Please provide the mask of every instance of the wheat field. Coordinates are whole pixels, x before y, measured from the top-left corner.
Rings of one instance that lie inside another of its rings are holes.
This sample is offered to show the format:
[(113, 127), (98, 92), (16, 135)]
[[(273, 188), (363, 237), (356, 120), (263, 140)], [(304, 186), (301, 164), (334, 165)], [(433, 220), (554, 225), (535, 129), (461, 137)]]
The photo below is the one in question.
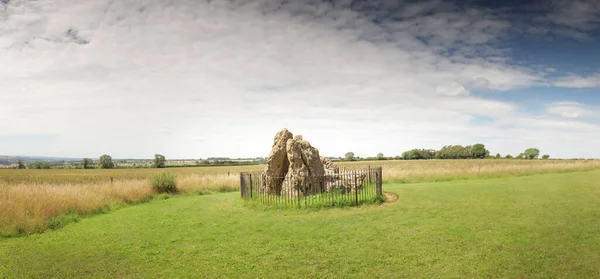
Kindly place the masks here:
[(342, 167), (357, 168), (363, 168), (369, 166), (382, 166), (384, 182), (407, 183), (432, 182), (454, 180), (488, 178), (523, 175), (539, 174), (543, 173), (588, 170), (600, 168), (600, 160), (516, 160), (512, 159), (508, 160), (484, 160), (471, 159), (467, 160), (419, 160), (413, 161), (405, 160), (383, 161), (355, 162), (345, 162), (339, 165)]
[[(155, 196), (150, 187), (150, 179), (154, 174), (167, 171), (175, 175), (178, 189), (184, 193), (203, 194), (238, 190), (239, 184), (239, 172), (264, 170), (264, 164), (253, 166), (195, 167), (160, 169), (114, 169), (110, 170), (94, 169), (0, 170), (0, 235), (5, 236), (24, 235), (44, 231), (50, 228), (59, 227), (71, 218), (92, 214), (127, 204), (147, 201)], [(449, 160), (395, 161), (376, 161), (342, 162), (337, 164), (342, 168), (354, 169), (381, 166), (383, 170), (383, 182), (410, 183), (501, 177), (506, 176), (585, 170), (600, 168), (600, 160)]]

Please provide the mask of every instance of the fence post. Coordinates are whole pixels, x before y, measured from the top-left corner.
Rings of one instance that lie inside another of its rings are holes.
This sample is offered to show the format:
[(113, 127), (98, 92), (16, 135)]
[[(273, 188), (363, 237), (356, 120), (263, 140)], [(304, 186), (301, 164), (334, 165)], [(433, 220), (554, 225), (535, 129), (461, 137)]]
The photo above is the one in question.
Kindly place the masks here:
[(357, 178), (356, 171), (353, 171), (354, 175), (354, 183), (355, 199), (355, 205), (358, 205), (358, 189)]
[(376, 171), (376, 185), (377, 195), (378, 197), (382, 197), (383, 196), (382, 189), (382, 169), (380, 166)]
[(254, 197), (253, 196), (253, 186), (252, 177), (252, 173), (249, 173), (249, 177), (250, 191), (250, 198)]
[(296, 187), (297, 192), (298, 208), (301, 208), (300, 195), (300, 188), (295, 186), (296, 182), (295, 184), (295, 180), (293, 184), (294, 186), (295, 187)]
[(245, 193), (246, 191), (243, 177), (243, 173), (240, 173), (240, 187), (241, 197), (245, 199), (246, 197)]

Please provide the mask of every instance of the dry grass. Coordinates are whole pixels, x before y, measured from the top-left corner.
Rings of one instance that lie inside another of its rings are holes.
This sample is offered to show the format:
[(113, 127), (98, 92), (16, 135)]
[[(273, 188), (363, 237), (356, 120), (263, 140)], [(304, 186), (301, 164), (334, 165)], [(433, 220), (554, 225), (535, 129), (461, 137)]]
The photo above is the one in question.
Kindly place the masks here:
[(368, 166), (383, 166), (383, 178), (385, 182), (396, 182), (409, 183), (442, 181), (466, 179), (488, 178), (509, 176), (539, 174), (543, 173), (573, 171), (587, 170), (600, 168), (600, 160), (424, 160), (420, 161), (390, 161), (346, 162), (338, 164), (342, 167), (349, 168), (364, 168)]
[(148, 168), (146, 169), (59, 169), (39, 170), (35, 169), (19, 170), (14, 169), (0, 170), (0, 183), (4, 182), (8, 184), (31, 183), (49, 183), (53, 184), (74, 183), (80, 184), (109, 182), (111, 177), (115, 180), (144, 179), (148, 179), (158, 172), (168, 171), (179, 177), (190, 175), (208, 176), (213, 175), (218, 175), (219, 177), (223, 175), (236, 176), (242, 171), (255, 171), (264, 169), (264, 165), (254, 165), (252, 166), (229, 166), (207, 167), (183, 167), (163, 169)]
[(236, 175), (218, 174), (208, 174), (202, 175), (198, 174), (180, 175), (177, 178), (178, 187), (181, 191), (191, 193), (202, 193), (218, 191), (219, 192), (225, 192), (239, 190), (239, 177), (236, 172)]
[(0, 233), (4, 235), (27, 234), (44, 231), (49, 227), (59, 227), (64, 220), (58, 218), (69, 214), (73, 217), (95, 213), (120, 204), (138, 202), (147, 200), (152, 196), (152, 192), (146, 181), (140, 180), (129, 180), (112, 183), (92, 184), (64, 184), (60, 185), (42, 184), (21, 184), (0, 186)]
[[(8, 236), (40, 232), (53, 227), (60, 227), (69, 217), (76, 218), (81, 215), (91, 214), (125, 204), (146, 201), (154, 196), (149, 181), (152, 176), (158, 172), (169, 171), (175, 175), (178, 189), (185, 193), (197, 193), (202, 194), (237, 190), (239, 185), (239, 172), (263, 170), (264, 165), (257, 166), (213, 167), (197, 167), (161, 169), (69, 170), (54, 169), (50, 170), (0, 170), (0, 234)], [(481, 178), (594, 169), (600, 167), (600, 160), (430, 160), (426, 161), (391, 161), (345, 162), (338, 164), (343, 168), (364, 168), (368, 166), (383, 166), (384, 181), (409, 183)], [(113, 183), (109, 182), (112, 176)]]

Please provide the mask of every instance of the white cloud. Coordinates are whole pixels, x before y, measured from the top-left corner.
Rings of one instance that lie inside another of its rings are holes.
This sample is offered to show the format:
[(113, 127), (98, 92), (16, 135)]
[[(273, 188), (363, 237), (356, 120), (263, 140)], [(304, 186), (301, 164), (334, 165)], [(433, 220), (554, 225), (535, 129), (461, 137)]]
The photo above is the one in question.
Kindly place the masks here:
[(569, 74), (562, 77), (556, 79), (553, 83), (554, 86), (572, 88), (587, 88), (600, 87), (600, 74), (595, 74), (584, 76), (573, 74)]
[(461, 84), (454, 82), (447, 85), (441, 85), (436, 87), (436, 92), (441, 95), (450, 96), (466, 96), (470, 95), (469, 91), (462, 86)]
[(590, 107), (586, 105), (575, 102), (555, 102), (547, 105), (546, 112), (551, 114), (561, 116), (567, 118), (579, 118), (586, 117), (595, 116), (599, 115), (597, 111)]
[[(42, 142), (19, 149), (4, 148), (0, 153), (72, 156), (97, 156), (106, 152), (115, 157), (151, 157), (155, 152), (178, 158), (193, 158), (213, 156), (267, 156), (275, 132), (284, 127), (303, 135), (326, 155), (339, 156), (350, 150), (361, 156), (369, 156), (378, 152), (391, 155), (416, 147), (438, 148), (449, 142), (468, 144), (483, 139), (501, 152), (538, 143), (539, 136), (560, 137), (572, 132), (537, 121), (530, 115), (522, 113), (518, 105), (469, 95), (470, 89), (508, 90), (536, 85), (543, 81), (537, 71), (510, 63), (493, 43), (505, 36), (510, 24), (482, 10), (470, 10), (462, 14), (452, 5), (435, 1), (398, 6), (406, 20), (400, 22), (384, 21), (374, 24), (374, 15), (343, 3), (310, 5), (298, 0), (282, 6), (273, 1), (244, 2), (240, 1), (90, 1), (56, 0), (52, 1), (12, 1), (0, 18), (0, 136), (9, 135), (13, 138), (32, 133), (53, 136), (56, 140), (51, 146)], [(478, 116), (500, 120), (476, 131), (470, 123)], [(553, 153), (562, 150), (561, 144), (544, 143)], [(523, 122), (543, 130), (532, 136)], [(581, 129), (597, 127), (591, 124), (582, 124)]]

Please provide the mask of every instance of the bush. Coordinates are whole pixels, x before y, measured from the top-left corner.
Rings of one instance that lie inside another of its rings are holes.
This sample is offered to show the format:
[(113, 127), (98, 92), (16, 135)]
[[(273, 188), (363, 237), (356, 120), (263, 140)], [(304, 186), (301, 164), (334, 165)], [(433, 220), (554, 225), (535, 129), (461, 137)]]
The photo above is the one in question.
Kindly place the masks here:
[(177, 192), (176, 181), (174, 175), (170, 173), (158, 173), (153, 176), (151, 180), (152, 189), (156, 192), (159, 193), (173, 193)]
[(51, 167), (49, 163), (48, 162), (36, 161), (35, 162), (31, 162), (27, 167), (30, 169), (50, 169)]

